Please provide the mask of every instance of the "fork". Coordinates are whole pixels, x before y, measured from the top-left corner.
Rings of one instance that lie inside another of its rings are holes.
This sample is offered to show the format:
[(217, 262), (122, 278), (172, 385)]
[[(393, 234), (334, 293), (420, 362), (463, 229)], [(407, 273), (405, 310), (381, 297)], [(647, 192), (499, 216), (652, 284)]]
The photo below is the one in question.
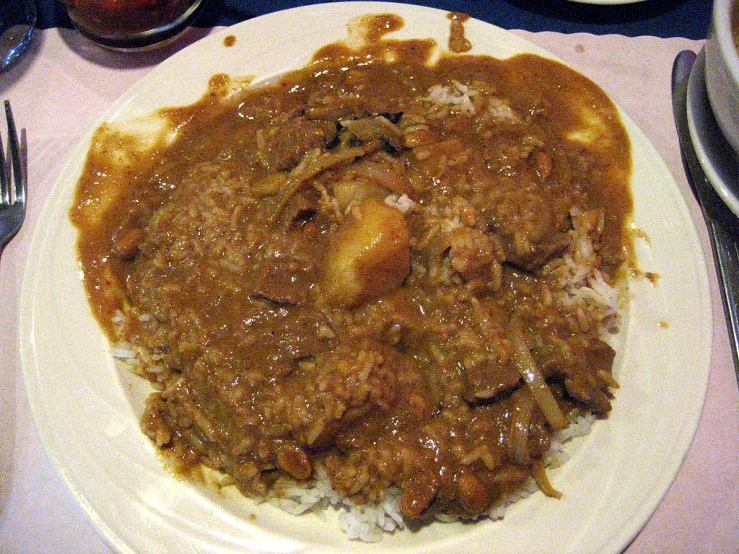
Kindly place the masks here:
[(9, 101), (5, 100), (4, 104), (8, 130), (8, 138), (7, 155), (4, 150), (0, 139), (0, 257), (4, 248), (17, 233), (21, 227), (25, 217), (26, 207), (26, 179), (24, 159), (19, 142)]

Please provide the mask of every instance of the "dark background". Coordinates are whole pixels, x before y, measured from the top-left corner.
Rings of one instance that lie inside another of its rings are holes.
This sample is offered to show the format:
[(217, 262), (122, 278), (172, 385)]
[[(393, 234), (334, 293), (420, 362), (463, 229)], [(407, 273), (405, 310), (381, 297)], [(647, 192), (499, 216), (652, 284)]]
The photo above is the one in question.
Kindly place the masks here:
[[(712, 5), (712, 0), (653, 0), (621, 5), (600, 5), (584, 4), (563, 0), (417, 0), (411, 3), (451, 11), (459, 11), (506, 29), (524, 29), (530, 31), (554, 31), (566, 33), (585, 32), (601, 35), (608, 34), (618, 34), (629, 36), (683, 37), (693, 39), (704, 39), (707, 35)], [(206, 0), (194, 26), (209, 27), (220, 25), (230, 25), (271, 12), (309, 4), (328, 3), (328, 0)], [(38, 18), (37, 26), (41, 28), (58, 27), (71, 27), (63, 6), (58, 0), (37, 0)]]

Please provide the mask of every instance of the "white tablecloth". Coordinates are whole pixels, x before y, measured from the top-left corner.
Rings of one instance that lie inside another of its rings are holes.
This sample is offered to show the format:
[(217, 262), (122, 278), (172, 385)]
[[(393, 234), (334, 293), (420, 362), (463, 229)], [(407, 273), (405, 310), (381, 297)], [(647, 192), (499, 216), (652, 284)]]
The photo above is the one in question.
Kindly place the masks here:
[[(192, 29), (182, 42), (167, 49), (134, 56), (104, 51), (86, 42), (73, 31), (53, 29), (36, 33), (30, 52), (11, 71), (0, 75), (1, 96), (11, 100), (18, 124), (27, 130), (28, 142), (30, 201), (25, 227), (7, 248), (0, 262), (0, 495), (0, 552), (8, 554), (107, 553), (111, 551), (67, 494), (45, 454), (37, 436), (26, 399), (19, 360), (18, 303), (25, 260), (39, 212), (65, 162), (80, 137), (122, 92), (171, 52), (208, 32)], [(706, 404), (695, 439), (677, 479), (647, 525), (628, 549), (627, 553), (739, 553), (739, 395), (705, 227), (683, 172), (671, 110), (670, 77), (673, 58), (682, 49), (700, 50), (702, 43), (690, 40), (516, 32), (553, 53), (600, 85), (641, 127), (670, 167), (690, 207), (709, 263), (714, 317), (713, 357)]]

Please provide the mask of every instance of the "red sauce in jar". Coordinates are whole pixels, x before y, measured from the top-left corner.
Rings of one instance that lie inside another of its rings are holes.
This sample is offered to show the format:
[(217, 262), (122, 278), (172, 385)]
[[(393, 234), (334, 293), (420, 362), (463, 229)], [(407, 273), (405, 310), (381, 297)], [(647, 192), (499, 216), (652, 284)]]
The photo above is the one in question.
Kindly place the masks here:
[[(74, 24), (84, 35), (105, 45), (127, 47), (126, 42), (144, 36), (151, 37), (150, 44), (177, 33), (189, 19), (199, 4), (201, 0), (65, 0), (70, 18)], [(129, 46), (139, 46), (144, 44), (132, 44)]]

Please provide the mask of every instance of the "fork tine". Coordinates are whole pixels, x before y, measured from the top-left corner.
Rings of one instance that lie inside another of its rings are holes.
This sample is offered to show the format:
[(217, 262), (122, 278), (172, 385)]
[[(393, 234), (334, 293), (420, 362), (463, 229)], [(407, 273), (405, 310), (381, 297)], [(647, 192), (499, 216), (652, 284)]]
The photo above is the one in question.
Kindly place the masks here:
[[(26, 180), (25, 173), (22, 161), (22, 154), (9, 100), (5, 100), (4, 104), (8, 129), (8, 133), (9, 153), (12, 165), (12, 169), (14, 185), (14, 203), (24, 203), (26, 194)], [(7, 179), (7, 170), (6, 173), (6, 181)]]

